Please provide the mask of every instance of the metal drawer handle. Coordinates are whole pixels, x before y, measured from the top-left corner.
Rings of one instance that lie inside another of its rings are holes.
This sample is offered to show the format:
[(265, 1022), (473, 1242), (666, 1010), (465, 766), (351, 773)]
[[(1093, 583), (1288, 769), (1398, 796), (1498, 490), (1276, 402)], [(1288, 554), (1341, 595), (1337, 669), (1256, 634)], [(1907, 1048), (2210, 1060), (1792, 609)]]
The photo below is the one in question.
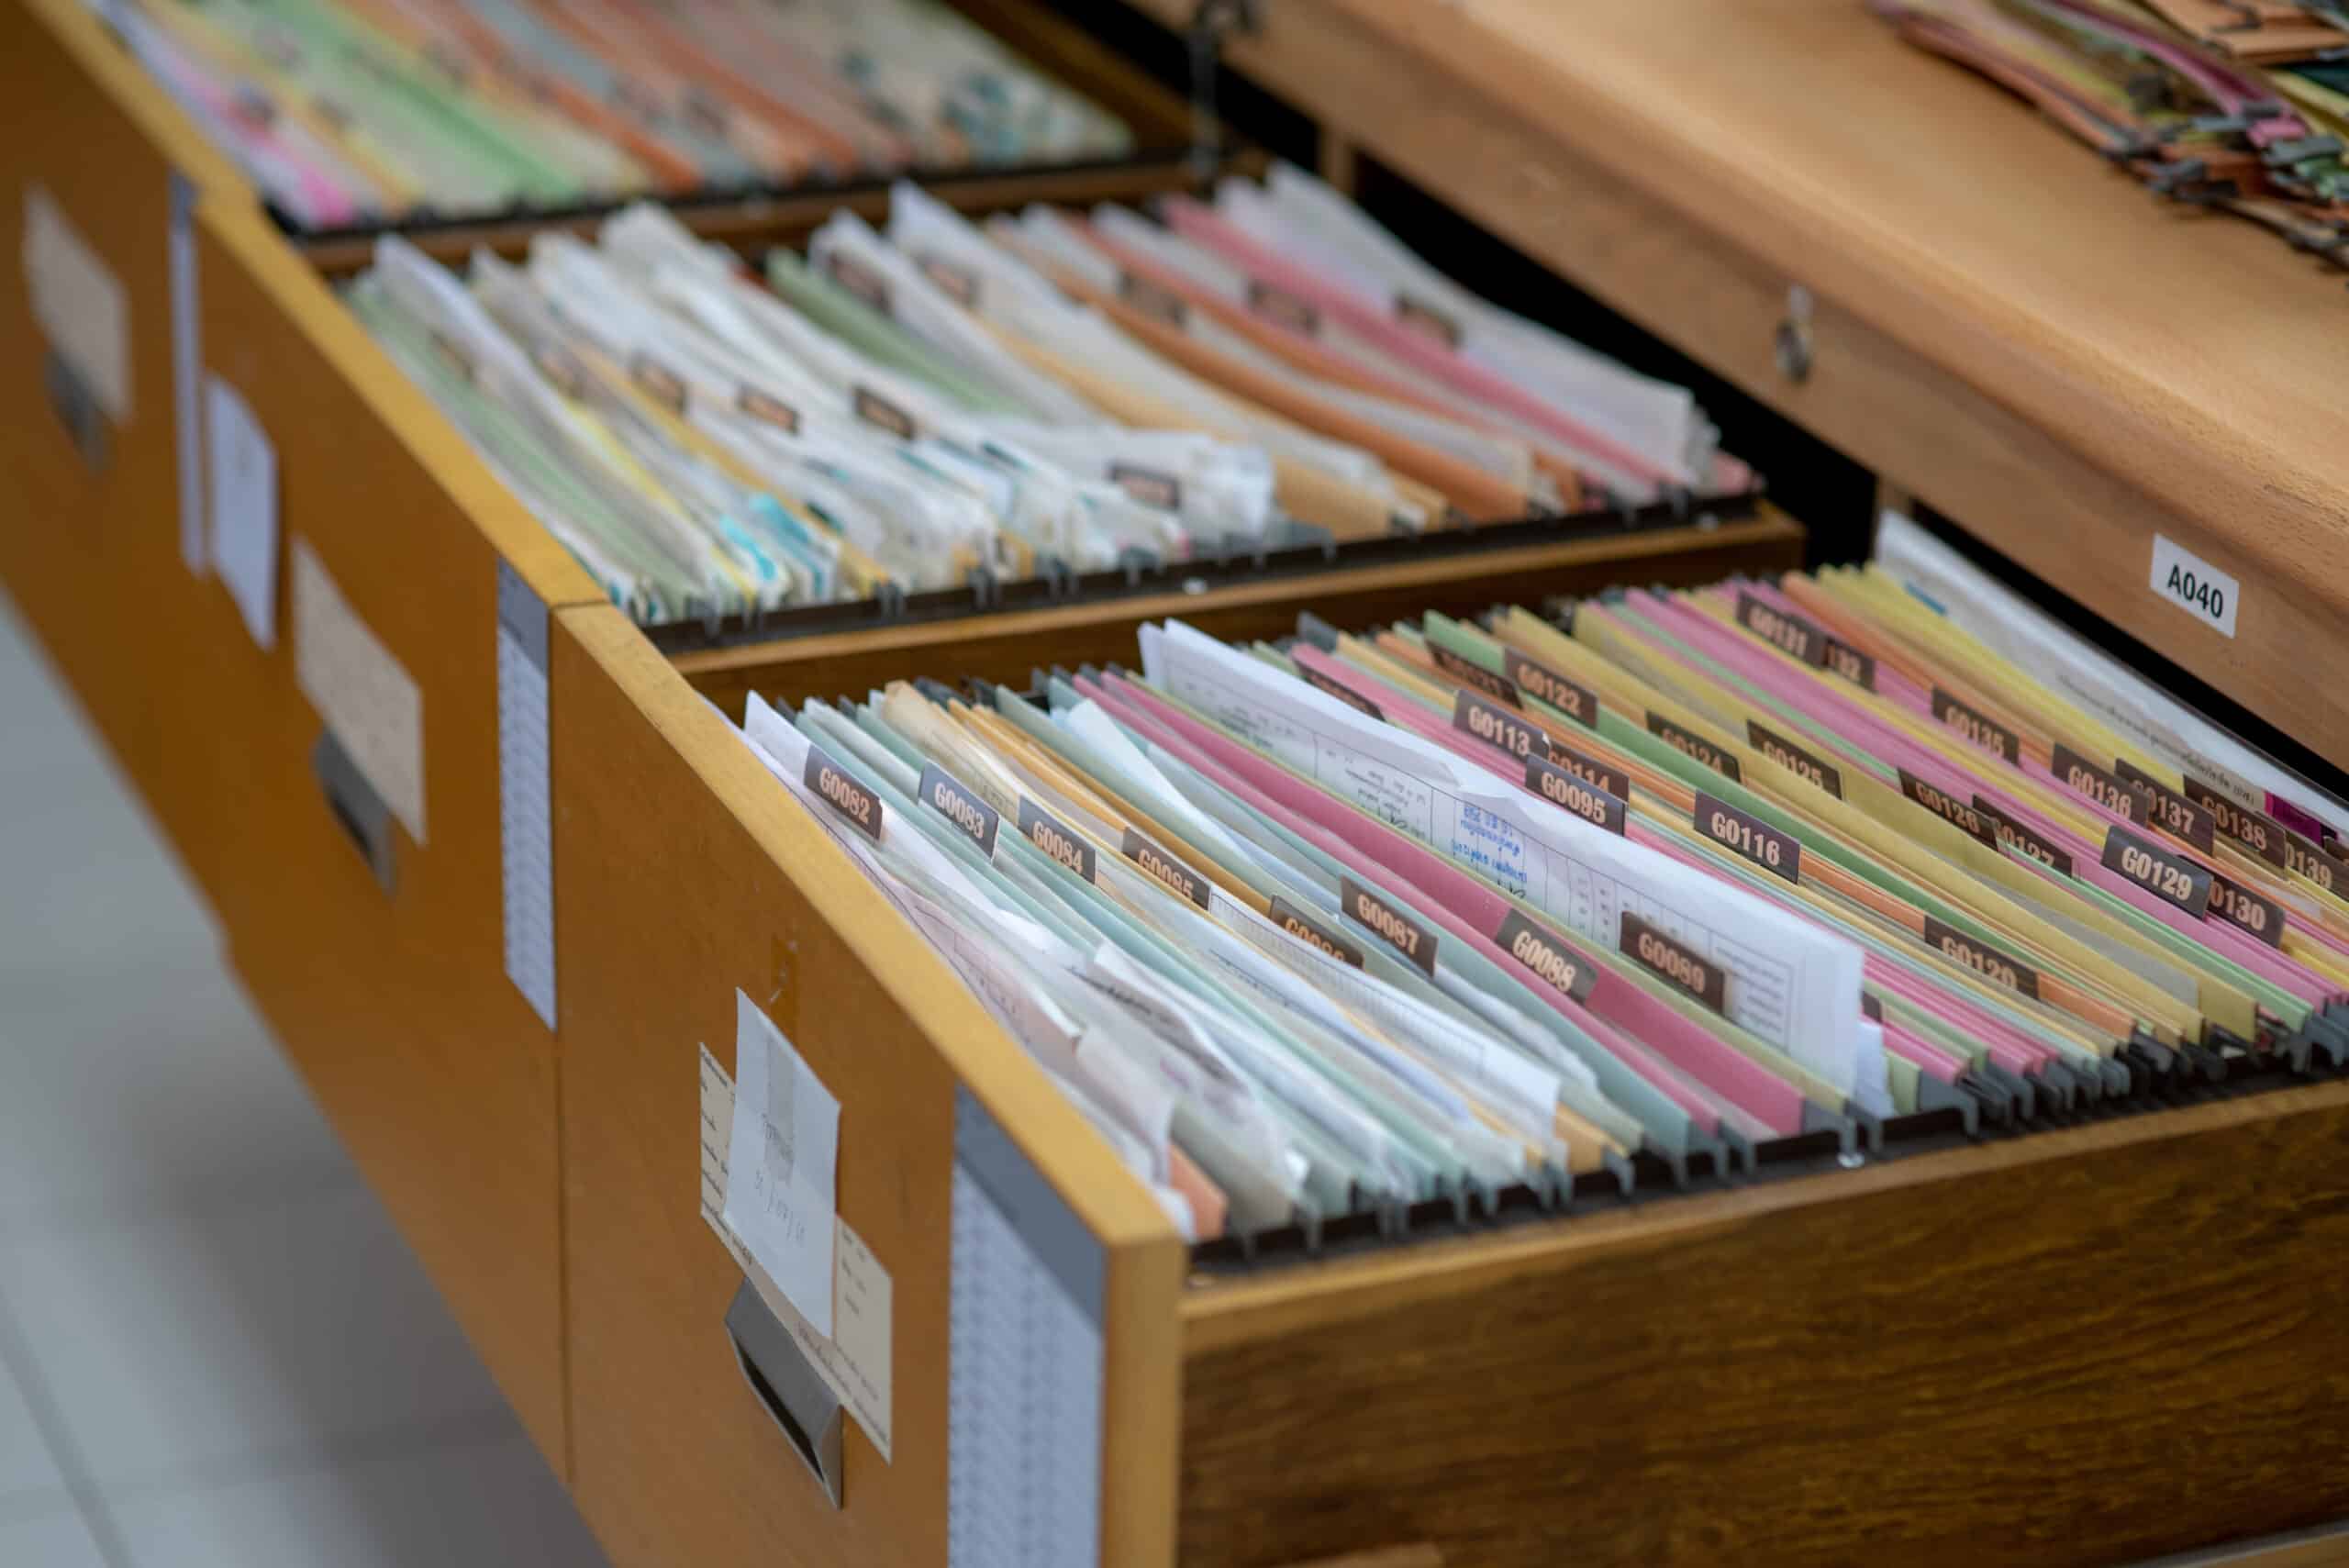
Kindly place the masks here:
[(729, 1307), (724, 1323), (747, 1385), (808, 1468), (835, 1509), (841, 1507), (844, 1408), (748, 1279), (743, 1280)]

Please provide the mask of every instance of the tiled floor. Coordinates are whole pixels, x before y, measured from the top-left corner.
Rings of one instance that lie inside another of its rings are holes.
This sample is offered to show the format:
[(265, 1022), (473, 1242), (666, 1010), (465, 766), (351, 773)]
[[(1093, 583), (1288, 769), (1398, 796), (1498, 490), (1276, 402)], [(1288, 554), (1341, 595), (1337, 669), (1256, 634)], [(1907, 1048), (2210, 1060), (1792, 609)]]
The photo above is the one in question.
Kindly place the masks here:
[(0, 1568), (597, 1568), (603, 1558), (224, 965), (208, 916), (3, 597), (0, 601)]

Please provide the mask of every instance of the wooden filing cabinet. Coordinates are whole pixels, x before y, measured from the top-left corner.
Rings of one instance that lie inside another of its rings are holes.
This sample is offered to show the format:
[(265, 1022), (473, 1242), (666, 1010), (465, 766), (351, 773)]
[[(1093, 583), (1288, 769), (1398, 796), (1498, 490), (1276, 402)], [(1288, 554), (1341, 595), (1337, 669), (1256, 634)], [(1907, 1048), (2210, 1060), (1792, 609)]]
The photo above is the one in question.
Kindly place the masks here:
[[(2331, 1462), (2349, 1387), (2349, 1281), (2333, 1263), (2349, 1237), (2349, 1083), (2311, 1084), (1790, 1176), (1476, 1228), (1445, 1238), (1185, 1271), (1179, 1242), (1000, 1033), (719, 718), (607, 609), (566, 613), (556, 669), (575, 693), (558, 718), (558, 764), (576, 754), (559, 831), (564, 964), (563, 1098), (576, 1496), (619, 1563), (945, 1562), (949, 1367), (939, 1356), (954, 1240), (940, 1216), (955, 1081), (972, 1089), (1092, 1228), (1111, 1267), (1100, 1562), (1267, 1568), (1347, 1552), (1421, 1547), (1454, 1564), (1827, 1562), (1896, 1551), (1917, 1563), (2118, 1563), (2319, 1523), (2349, 1511), (2349, 1475)], [(850, 1433), (837, 1511), (763, 1417), (719, 1329), (741, 1273), (695, 1199), (697, 1049), (729, 1066), (736, 989), (759, 1000), (841, 1100), (840, 1211), (896, 1277), (894, 1454)]]
[[(615, 1040), (601, 1003), (548, 1025), (505, 973), (498, 629), (501, 573), (546, 607), (550, 628), (580, 613), (605, 629), (599, 650), (631, 649), (638, 690), (652, 672), (663, 706), (692, 698), (649, 643), (603, 606), (596, 586), (526, 513), (334, 299), (322, 262), (277, 233), (239, 176), (155, 89), (93, 12), (70, 0), (12, 0), (0, 13), (6, 82), (55, 135), (14, 139), (1, 155), (0, 448), (18, 509), (0, 529), (0, 573), (213, 906), (249, 988), (551, 1462), (570, 1473), (569, 1360), (684, 1353), (598, 1318), (584, 1348), (573, 1344), (565, 1310), (562, 1073), (577, 1029), (590, 1056)], [(1120, 657), (1139, 620), (1174, 611), (1230, 634), (1284, 631), (1302, 598), (1361, 616), (1593, 586), (1624, 573), (1684, 581), (1792, 563), (1800, 531), (1774, 517), (1158, 596), (714, 654), (696, 677), (714, 692), (836, 690), (930, 671), (1021, 677), (1035, 662)], [(191, 572), (181, 558), (173, 173), (184, 176), (180, 214), (199, 372), (233, 386), (274, 450), (279, 526), (274, 646), (258, 644), (217, 573)], [(569, 726), (572, 706), (610, 698), (609, 659), (584, 659), (551, 629), (547, 652), (557, 984), (626, 988), (635, 971), (589, 913), (610, 896), (641, 912), (671, 908), (660, 856), (615, 858), (574, 828), (574, 790), (603, 777), (602, 754)], [(134, 402), (93, 464), (53, 408), (21, 264), (27, 190), (43, 188), (121, 287)], [(314, 561), (352, 625), (415, 691), (420, 740), (415, 821), (319, 765), (328, 715), (305, 687), (296, 624), (297, 555)], [(1163, 161), (1137, 169), (966, 182), (957, 199), (985, 206), (1085, 194), (1130, 198), (1182, 178)], [(689, 766), (626, 805), (630, 833), (709, 815), (708, 784)], [(875, 1538), (898, 1550), (933, 1540), (937, 1523), (910, 1504)], [(610, 1424), (580, 1439), (601, 1475), (635, 1439)], [(634, 1421), (634, 1403), (596, 1387), (595, 1408)], [(634, 1264), (595, 1233), (595, 1267)], [(640, 1018), (685, 996), (632, 992)], [(1039, 21), (1036, 37), (1083, 52), (1066, 32)], [(929, 1475), (911, 1436), (906, 1485)], [(609, 1530), (629, 1510), (598, 1507)]]

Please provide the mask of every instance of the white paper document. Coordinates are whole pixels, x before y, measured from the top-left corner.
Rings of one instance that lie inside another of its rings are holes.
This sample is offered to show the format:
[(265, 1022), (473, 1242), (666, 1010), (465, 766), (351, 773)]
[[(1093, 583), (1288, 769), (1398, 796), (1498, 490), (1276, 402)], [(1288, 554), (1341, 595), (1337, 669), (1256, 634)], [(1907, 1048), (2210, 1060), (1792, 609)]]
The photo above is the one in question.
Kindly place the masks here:
[(258, 646), (273, 650), (276, 640), (275, 605), (279, 534), (278, 484), (274, 446), (238, 390), (215, 373), (206, 381), (205, 424), (211, 528), (210, 557)]
[(736, 1096), (729, 1145), (729, 1183), (724, 1217), (729, 1228), (817, 1332), (828, 1336), (834, 1332), (833, 1263), (839, 1103), (811, 1071), (784, 1034), (748, 996), (738, 991)]

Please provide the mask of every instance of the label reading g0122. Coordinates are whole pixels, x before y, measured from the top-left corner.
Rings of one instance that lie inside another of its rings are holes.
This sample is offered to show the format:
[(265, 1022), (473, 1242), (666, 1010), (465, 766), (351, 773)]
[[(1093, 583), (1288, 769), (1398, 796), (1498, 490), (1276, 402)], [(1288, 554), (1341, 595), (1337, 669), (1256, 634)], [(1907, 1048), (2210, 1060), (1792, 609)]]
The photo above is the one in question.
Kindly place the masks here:
[(2154, 536), (2151, 556), (2150, 585), (2154, 593), (2232, 639), (2235, 636), (2240, 586), (2236, 579), (2159, 534)]

